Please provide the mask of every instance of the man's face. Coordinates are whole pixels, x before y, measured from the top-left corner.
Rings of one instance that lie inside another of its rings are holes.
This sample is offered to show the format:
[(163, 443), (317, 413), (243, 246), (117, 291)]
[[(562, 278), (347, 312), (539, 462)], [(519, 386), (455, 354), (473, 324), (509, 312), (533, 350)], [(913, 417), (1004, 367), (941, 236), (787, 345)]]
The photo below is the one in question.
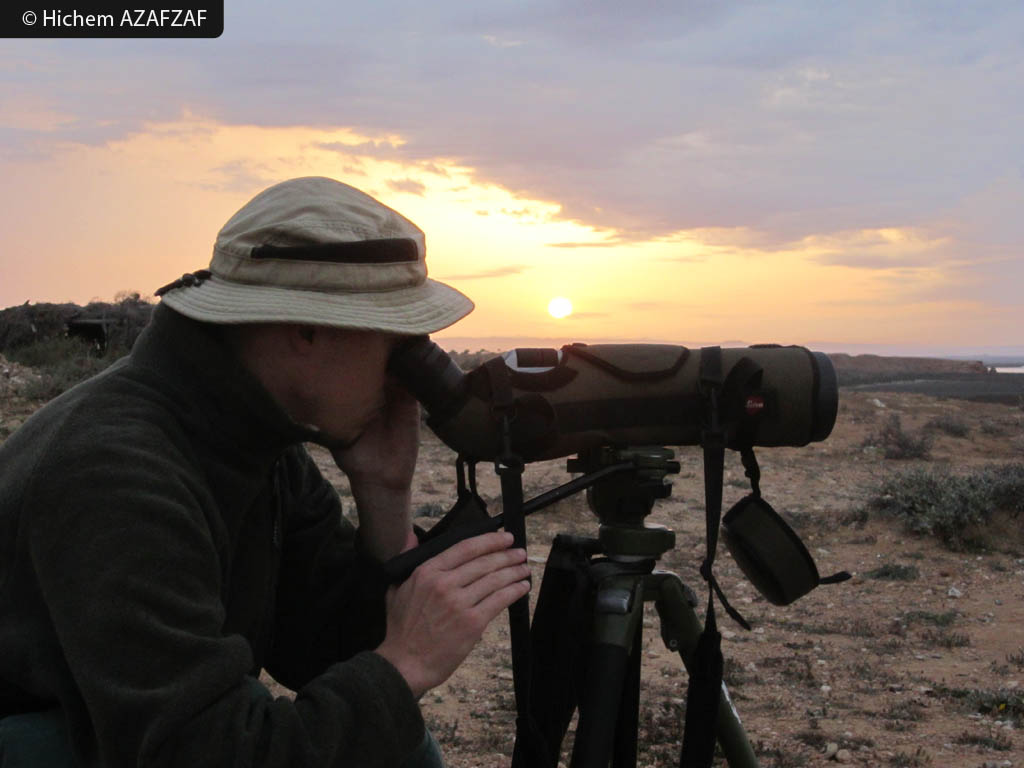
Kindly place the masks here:
[(318, 327), (313, 330), (311, 345), (300, 385), (305, 401), (303, 420), (318, 428), (324, 434), (325, 442), (344, 445), (355, 441), (370, 423), (379, 416), (386, 403), (387, 364), (392, 350), (400, 336), (374, 331), (347, 330)]

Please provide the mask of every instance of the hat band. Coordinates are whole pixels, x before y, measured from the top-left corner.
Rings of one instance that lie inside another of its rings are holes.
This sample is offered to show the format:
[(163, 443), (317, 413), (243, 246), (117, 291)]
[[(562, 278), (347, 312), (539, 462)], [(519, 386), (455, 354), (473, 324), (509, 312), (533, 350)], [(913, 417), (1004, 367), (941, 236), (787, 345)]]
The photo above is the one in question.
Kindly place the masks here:
[(419, 253), (416, 241), (410, 238), (385, 238), (347, 242), (336, 242), (291, 246), (264, 245), (255, 247), (251, 250), (251, 258), (257, 260), (268, 259), (357, 264), (381, 264), (407, 262), (417, 262)]
[[(324, 259), (318, 260), (270, 257), (266, 255), (259, 259), (248, 258), (230, 253), (222, 248), (216, 248), (210, 264), (211, 273), (225, 280), (240, 283), (309, 291), (335, 293), (383, 292), (421, 285), (426, 280), (426, 266), (420, 258), (412, 261), (353, 262)], [(301, 249), (318, 246), (300, 246)], [(287, 252), (291, 248), (280, 248)]]

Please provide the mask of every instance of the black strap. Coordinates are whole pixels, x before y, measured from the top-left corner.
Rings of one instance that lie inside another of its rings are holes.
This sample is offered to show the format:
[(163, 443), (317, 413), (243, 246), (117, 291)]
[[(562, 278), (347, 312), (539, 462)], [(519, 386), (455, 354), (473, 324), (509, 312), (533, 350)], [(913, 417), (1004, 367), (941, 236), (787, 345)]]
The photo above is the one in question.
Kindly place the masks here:
[(498, 417), (507, 413), (511, 410), (514, 404), (514, 393), (511, 385), (509, 369), (502, 357), (494, 357), (484, 362), (481, 367), (485, 374), (491, 390), (490, 402), (493, 414)]
[(718, 715), (718, 702), (720, 697), (724, 663), (721, 651), (721, 636), (717, 629), (710, 598), (708, 614), (704, 629), (698, 639), (694, 655), (687, 693), (687, 703), (684, 736), (680, 759), (680, 768), (709, 768), (713, 763)]
[(719, 400), (723, 383), (721, 348), (709, 347), (701, 349), (700, 387), (705, 399), (705, 417), (701, 440), (703, 446), (706, 525), (706, 553), (700, 571), (704, 579), (710, 583), (718, 539), (721, 512), (724, 472), (725, 435), (722, 423)]
[[(515, 416), (515, 399), (510, 380), (510, 371), (503, 358), (497, 357), (487, 361), (481, 367), (490, 384), (492, 417), (499, 423), (498, 433), (500, 442), (495, 465), (501, 483), (503, 523), (505, 530), (513, 534), (515, 546), (526, 549), (525, 517), (522, 478), (524, 460), (514, 452), (511, 437), (511, 423)], [(532, 659), (530, 643), (530, 618), (529, 597), (528, 593), (508, 607), (508, 615), (513, 674), (513, 683), (517, 714), (515, 751), (519, 756), (519, 765), (541, 767), (545, 765), (547, 750), (544, 737), (534, 719), (530, 708), (532, 673)]]
[(841, 571), (829, 576), (819, 578), (819, 584), (832, 584), (844, 582), (852, 577), (850, 573), (846, 571)]
[(759, 482), (760, 478), (760, 470), (751, 445), (741, 449), (741, 460), (745, 470), (745, 475), (750, 481), (753, 495), (758, 498), (761, 498)]
[(720, 421), (719, 402), (723, 380), (721, 350), (718, 346), (701, 349), (700, 388), (706, 403), (705, 419), (701, 442), (703, 447), (706, 520), (706, 555), (699, 571), (709, 585), (708, 601), (704, 627), (698, 639), (689, 679), (683, 743), (680, 758), (680, 768), (710, 768), (714, 753), (718, 708), (723, 670), (721, 650), (721, 635), (717, 629), (714, 604), (716, 589), (712, 570), (717, 544), (721, 512), (725, 440)]
[(183, 287), (197, 287), (212, 276), (211, 270), (205, 269), (201, 269), (191, 273), (186, 273), (180, 278), (157, 289), (154, 293), (155, 296), (160, 297), (172, 290)]

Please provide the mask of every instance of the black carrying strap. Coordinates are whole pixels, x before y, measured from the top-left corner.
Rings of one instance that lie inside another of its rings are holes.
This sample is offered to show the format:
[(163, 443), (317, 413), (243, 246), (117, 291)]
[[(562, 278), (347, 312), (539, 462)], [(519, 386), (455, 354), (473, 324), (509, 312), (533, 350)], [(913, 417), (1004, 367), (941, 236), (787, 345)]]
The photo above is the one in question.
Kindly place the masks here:
[(848, 580), (853, 576), (847, 571), (843, 570), (835, 573), (828, 576), (819, 578), (819, 584), (834, 584), (843, 582)]
[[(706, 405), (702, 435), (706, 520), (706, 555), (699, 571), (730, 617), (746, 630), (751, 630), (750, 625), (736, 609), (730, 605), (712, 571), (718, 543), (723, 493), (725, 449), (730, 434), (737, 430), (737, 417), (731, 413), (728, 424), (723, 418), (722, 395), (726, 393), (731, 397), (735, 397), (743, 383), (754, 373), (760, 374), (760, 367), (751, 368), (743, 367), (740, 376), (736, 376), (736, 369), (747, 362), (747, 358), (741, 359), (727, 377), (723, 377), (721, 351), (720, 347), (709, 347), (701, 350), (700, 386)], [(714, 605), (709, 595), (709, 615), (713, 619)]]
[(688, 686), (684, 736), (680, 759), (680, 768), (710, 768), (714, 755), (718, 714), (718, 703), (720, 698), (724, 664), (721, 649), (721, 635), (717, 630), (713, 609), (709, 602), (709, 609), (704, 628), (698, 640), (694, 655)]
[(723, 371), (721, 347), (708, 347), (701, 350), (700, 372), (700, 389), (705, 405), (702, 435), (706, 518), (706, 555), (699, 571), (709, 586), (705, 624), (695, 650), (688, 687), (686, 717), (680, 763), (683, 768), (703, 768), (711, 766), (714, 753), (719, 700), (722, 688), (723, 660), (721, 649), (721, 635), (718, 631), (714, 605), (716, 595), (730, 617), (749, 631), (750, 625), (728, 602), (713, 573), (713, 566), (718, 543), (723, 491), (725, 449), (728, 441), (735, 439), (745, 422), (741, 408), (743, 392), (750, 386), (759, 384), (761, 369), (745, 357), (736, 364), (726, 378)]
[(717, 716), (723, 669), (720, 634), (717, 629), (714, 604), (715, 587), (712, 569), (717, 542), (721, 510), (724, 463), (725, 437), (720, 424), (719, 398), (723, 381), (721, 351), (719, 346), (701, 349), (700, 386), (706, 402), (706, 412), (702, 440), (703, 447), (706, 518), (706, 555), (699, 571), (710, 586), (704, 627), (698, 640), (690, 670), (683, 743), (680, 758), (680, 768), (710, 768), (713, 759), (716, 736)]
[(761, 498), (760, 485), (760, 472), (756, 457), (751, 446), (747, 446), (740, 450), (741, 460), (745, 470), (745, 475), (750, 481), (752, 492), (755, 497)]
[[(505, 530), (513, 534), (515, 546), (526, 549), (525, 519), (522, 480), (524, 461), (513, 452), (511, 436), (512, 422), (515, 417), (515, 398), (510, 379), (510, 371), (503, 358), (497, 357), (485, 362), (481, 367), (490, 385), (492, 417), (499, 422), (499, 444), (495, 466), (501, 482), (503, 524)], [(513, 683), (517, 714), (513, 766), (545, 768), (549, 751), (530, 709), (532, 673), (529, 598), (528, 593), (508, 607), (508, 614), (513, 673)]]

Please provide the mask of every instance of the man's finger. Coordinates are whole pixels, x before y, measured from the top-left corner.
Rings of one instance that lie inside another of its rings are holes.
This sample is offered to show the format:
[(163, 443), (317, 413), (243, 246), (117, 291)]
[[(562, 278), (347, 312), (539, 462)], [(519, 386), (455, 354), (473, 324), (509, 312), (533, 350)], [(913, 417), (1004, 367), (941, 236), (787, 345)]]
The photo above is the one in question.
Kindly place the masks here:
[(503, 588), (492, 593), (476, 605), (474, 610), (483, 620), (485, 626), (493, 620), (496, 616), (530, 591), (531, 586), (529, 582), (524, 580), (515, 582)]
[(490, 553), (508, 549), (514, 541), (512, 534), (505, 532), (492, 532), (465, 539), (450, 547), (424, 563), (443, 570), (453, 570), (474, 559)]
[(526, 563), (526, 555), (525, 550), (511, 548), (482, 555), (467, 562), (451, 571), (457, 587), (465, 587), (471, 585), (489, 574), (511, 566), (515, 566)]
[(529, 566), (525, 563), (519, 563), (491, 571), (462, 589), (469, 605), (477, 605), (493, 594), (500, 591), (508, 586), (517, 582), (528, 581), (531, 575)]

